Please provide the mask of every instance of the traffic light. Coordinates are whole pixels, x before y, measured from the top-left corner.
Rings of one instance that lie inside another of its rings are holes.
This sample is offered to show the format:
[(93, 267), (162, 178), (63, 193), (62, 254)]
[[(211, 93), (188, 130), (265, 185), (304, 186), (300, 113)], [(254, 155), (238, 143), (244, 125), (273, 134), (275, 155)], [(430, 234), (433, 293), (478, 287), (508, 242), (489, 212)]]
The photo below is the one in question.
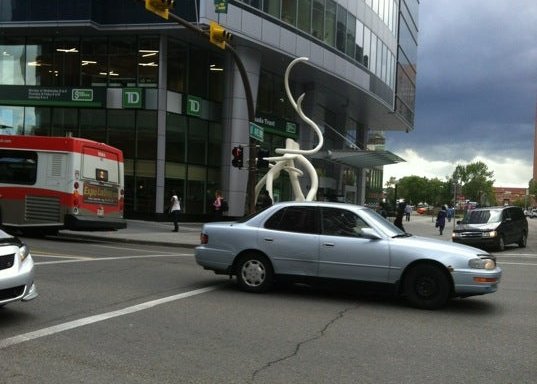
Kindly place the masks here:
[(175, 0), (145, 0), (145, 8), (150, 11), (164, 18), (164, 19), (168, 19), (169, 10), (173, 8)]
[(216, 45), (222, 49), (225, 49), (225, 45), (230, 42), (232, 38), (232, 34), (217, 23), (212, 21), (210, 23), (210, 42)]
[(239, 168), (239, 169), (243, 167), (243, 147), (241, 146), (237, 146), (239, 147), (234, 147), (232, 150), (232, 155), (233, 157), (232, 162), (232, 166), (235, 167)]
[(256, 165), (258, 169), (264, 169), (269, 168), (269, 161), (264, 159), (270, 156), (270, 154), (269, 150), (258, 148), (257, 153)]

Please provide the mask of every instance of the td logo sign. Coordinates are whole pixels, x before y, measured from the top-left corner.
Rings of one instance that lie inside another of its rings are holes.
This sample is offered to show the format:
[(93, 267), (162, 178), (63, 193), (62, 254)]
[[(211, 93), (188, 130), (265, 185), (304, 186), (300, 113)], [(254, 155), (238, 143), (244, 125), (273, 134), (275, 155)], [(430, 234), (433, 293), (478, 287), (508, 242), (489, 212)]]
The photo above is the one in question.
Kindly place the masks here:
[(187, 100), (187, 114), (191, 116), (200, 117), (201, 115), (201, 107), (202, 99), (198, 97), (188, 95)]
[(142, 108), (142, 88), (123, 88), (123, 92), (122, 99), (123, 103), (123, 108)]

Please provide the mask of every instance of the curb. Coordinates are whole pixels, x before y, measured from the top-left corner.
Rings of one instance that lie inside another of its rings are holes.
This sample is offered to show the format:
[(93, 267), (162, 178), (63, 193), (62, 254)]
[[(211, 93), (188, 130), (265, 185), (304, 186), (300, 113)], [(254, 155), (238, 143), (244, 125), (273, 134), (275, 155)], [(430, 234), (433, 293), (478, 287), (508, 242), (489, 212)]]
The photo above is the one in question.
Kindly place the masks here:
[(147, 240), (143, 240), (124, 238), (112, 238), (103, 236), (93, 235), (80, 234), (64, 233), (59, 233), (56, 237), (61, 239), (62, 238), (76, 239), (83, 240), (93, 240), (112, 243), (127, 243), (131, 244), (152, 245), (170, 246), (173, 247), (189, 248), (194, 249), (198, 244), (175, 242), (159, 241)]

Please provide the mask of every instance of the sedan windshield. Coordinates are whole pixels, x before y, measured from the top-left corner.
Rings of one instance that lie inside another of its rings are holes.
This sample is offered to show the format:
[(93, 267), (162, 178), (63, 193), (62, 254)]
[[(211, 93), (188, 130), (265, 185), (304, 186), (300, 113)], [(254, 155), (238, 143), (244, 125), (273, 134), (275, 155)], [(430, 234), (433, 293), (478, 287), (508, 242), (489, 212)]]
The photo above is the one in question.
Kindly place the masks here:
[(388, 220), (382, 216), (378, 213), (370, 209), (366, 209), (361, 211), (364, 215), (368, 217), (369, 220), (373, 220), (376, 224), (375, 227), (380, 230), (386, 235), (390, 237), (397, 237), (410, 236), (410, 234), (407, 234)]

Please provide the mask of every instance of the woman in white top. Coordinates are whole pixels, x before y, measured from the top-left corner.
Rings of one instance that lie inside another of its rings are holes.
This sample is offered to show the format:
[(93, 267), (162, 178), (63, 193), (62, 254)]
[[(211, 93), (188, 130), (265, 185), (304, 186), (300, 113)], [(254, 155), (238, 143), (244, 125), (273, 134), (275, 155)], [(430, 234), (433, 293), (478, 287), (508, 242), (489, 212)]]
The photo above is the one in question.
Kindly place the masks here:
[(170, 212), (172, 216), (174, 227), (173, 232), (178, 232), (179, 228), (179, 224), (178, 226), (180, 212), (181, 210), (180, 201), (175, 191), (176, 190), (172, 190), (172, 196), (170, 200)]

